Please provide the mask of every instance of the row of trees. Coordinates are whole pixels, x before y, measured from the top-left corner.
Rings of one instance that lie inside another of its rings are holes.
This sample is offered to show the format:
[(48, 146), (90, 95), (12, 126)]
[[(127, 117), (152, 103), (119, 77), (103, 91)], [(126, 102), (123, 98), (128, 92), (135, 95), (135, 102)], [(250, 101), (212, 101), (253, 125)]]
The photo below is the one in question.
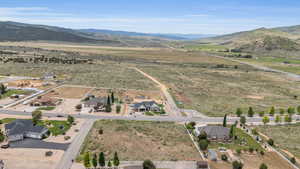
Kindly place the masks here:
[[(97, 154), (93, 154), (92, 158), (90, 157), (90, 153), (88, 152), (87, 151), (84, 155), (84, 165), (87, 169), (88, 168), (92, 166), (95, 168), (99, 166), (103, 167), (106, 166), (105, 154), (103, 152), (99, 153), (98, 157)], [(115, 166), (119, 166), (120, 163), (119, 160), (117, 152), (115, 152), (114, 155), (113, 160), (109, 160), (107, 163), (107, 166), (110, 167)]]
[[(290, 107), (286, 110), (281, 108), (280, 110), (279, 108), (277, 112), (281, 115), (284, 115), (287, 111), (288, 115), (292, 115), (296, 114), (296, 109), (297, 111), (297, 113), (300, 114), (300, 104), (297, 108), (291, 107)], [(248, 117), (252, 117), (256, 114), (252, 107), (249, 107), (248, 112), (247, 110), (247, 115)], [(271, 107), (268, 114), (271, 116), (274, 116), (276, 114), (276, 110), (274, 106), (272, 107)], [(236, 114), (239, 118), (240, 117), (244, 114), (241, 108), (239, 108), (236, 110)], [(265, 116), (267, 114), (263, 111), (259, 112), (258, 111), (258, 115), (261, 117)]]
[[(242, 162), (238, 161), (233, 161), (232, 165), (233, 167), (233, 169), (241, 169), (245, 166), (244, 165)], [(262, 163), (259, 167), (259, 169), (268, 169), (268, 166), (264, 163)]]

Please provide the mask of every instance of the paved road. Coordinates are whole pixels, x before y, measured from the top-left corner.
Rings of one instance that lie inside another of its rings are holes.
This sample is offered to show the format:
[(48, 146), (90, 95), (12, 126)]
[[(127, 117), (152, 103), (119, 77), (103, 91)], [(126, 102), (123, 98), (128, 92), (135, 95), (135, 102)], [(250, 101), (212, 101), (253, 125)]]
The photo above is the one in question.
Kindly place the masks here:
[(18, 80), (33, 79), (32, 77), (28, 77), (14, 76), (6, 76), (8, 77), (4, 77), (4, 78), (0, 80), (0, 83), (5, 83)]
[(96, 119), (89, 119), (85, 121), (80, 130), (76, 136), (73, 140), (69, 147), (59, 162), (56, 167), (56, 169), (70, 169), (73, 163), (72, 160), (76, 160), (75, 159), (79, 153), (82, 145), (84, 141), (86, 136), (88, 135), (89, 131), (92, 127), (95, 120)]
[[(103, 115), (81, 114), (75, 114), (71, 116), (73, 116), (76, 118), (85, 119), (102, 120), (102, 119), (123, 120), (127, 120), (148, 121), (155, 121), (176, 122), (186, 122), (193, 121), (203, 123), (222, 123), (223, 121), (223, 117), (191, 117), (163, 116), (112, 116)], [(17, 115), (30, 116), (31, 118), (31, 112), (25, 112), (21, 111), (9, 110), (0, 109), (0, 113), (4, 114)], [(250, 124), (257, 125), (261, 125), (262, 119), (261, 117), (255, 116), (257, 117), (248, 118), (247, 116), (247, 123)], [(63, 113), (58, 113), (52, 112), (54, 113), (43, 113), (43, 116), (50, 117), (57, 117), (59, 116), (63, 117), (67, 117), (67, 115)], [(227, 120), (228, 123), (234, 123), (235, 121), (239, 121), (239, 117), (228, 117)], [(292, 120), (296, 120), (299, 121), (300, 117), (299, 115), (294, 115)], [(270, 117), (270, 121), (274, 121), (274, 117)]]
[(46, 142), (42, 140), (32, 139), (27, 139), (20, 141), (16, 142), (12, 142), (9, 144), (11, 148), (22, 148), (39, 149), (46, 149), (63, 150), (67, 150), (70, 144), (68, 143), (62, 143)]
[(132, 69), (134, 69), (140, 73), (154, 82), (159, 86), (162, 92), (165, 97), (165, 98), (167, 101), (167, 103), (166, 108), (169, 109), (169, 112), (172, 113), (177, 116), (182, 116), (181, 111), (177, 106), (173, 98), (169, 92), (168, 93), (168, 88), (163, 84), (161, 83), (156, 79), (150, 75), (135, 67)]

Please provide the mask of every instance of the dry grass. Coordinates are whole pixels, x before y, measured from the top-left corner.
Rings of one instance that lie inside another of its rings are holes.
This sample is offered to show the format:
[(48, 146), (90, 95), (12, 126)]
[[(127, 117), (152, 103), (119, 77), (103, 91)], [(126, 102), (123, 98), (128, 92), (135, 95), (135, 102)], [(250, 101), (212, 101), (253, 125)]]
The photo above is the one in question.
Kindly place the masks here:
[(74, 99), (80, 99), (84, 97), (90, 90), (93, 90), (90, 88), (78, 87), (74, 87), (65, 86), (61, 87), (60, 87), (54, 90), (55, 91), (50, 93), (47, 95), (52, 95), (59, 98)]
[[(271, 169), (293, 169), (293, 167), (283, 159), (275, 153), (273, 152), (266, 152), (264, 156), (256, 155), (242, 154), (241, 157), (242, 162), (243, 160), (244, 165), (243, 169), (258, 169), (261, 164), (264, 163)], [(210, 168), (213, 169), (232, 169), (232, 164), (225, 162), (220, 162), (216, 163), (214, 162), (210, 162)]]
[[(184, 108), (192, 108), (211, 116), (221, 116), (227, 113), (235, 112), (236, 109), (240, 107), (246, 110), (249, 106), (253, 107), (255, 111), (267, 111), (272, 106), (285, 108), (297, 105), (298, 101), (294, 99), (295, 95), (300, 96), (300, 86), (298, 82), (286, 78), (280, 74), (268, 72), (259, 71), (244, 65), (238, 65), (238, 69), (235, 69), (234, 66), (226, 64), (227, 68), (216, 68), (216, 63), (212, 62), (205, 64), (205, 65), (201, 63), (188, 65), (156, 66), (140, 66), (139, 68), (156, 78), (160, 81), (168, 86), (173, 94), (176, 100), (183, 103)], [(204, 58), (204, 60), (209, 61)]]
[[(86, 139), (81, 153), (88, 152), (96, 153), (105, 152), (107, 158), (112, 158), (115, 151), (117, 151), (121, 160), (143, 160), (147, 159), (156, 160), (199, 160), (200, 156), (182, 125), (172, 123), (158, 122), (124, 121), (116, 121), (103, 120), (95, 123), (93, 128)], [(103, 135), (99, 135), (98, 130), (103, 128)]]
[(300, 125), (299, 123), (297, 124), (288, 125), (280, 126), (262, 126), (258, 128), (262, 133), (273, 139), (274, 139), (275, 142), (279, 147), (280, 148), (288, 151), (295, 155), (296, 157), (300, 159), (300, 141), (299, 143), (300, 137)]

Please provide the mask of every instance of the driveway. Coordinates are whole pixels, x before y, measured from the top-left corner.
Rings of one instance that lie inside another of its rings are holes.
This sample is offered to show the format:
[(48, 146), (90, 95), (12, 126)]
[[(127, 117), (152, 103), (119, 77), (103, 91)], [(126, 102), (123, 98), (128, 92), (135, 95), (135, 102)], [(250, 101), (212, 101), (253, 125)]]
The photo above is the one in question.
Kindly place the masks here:
[(10, 143), (10, 147), (13, 148), (23, 148), (40, 149), (48, 149), (61, 150), (66, 151), (68, 148), (70, 144), (68, 143), (62, 143), (46, 142), (42, 140), (30, 139), (26, 139), (22, 141), (14, 142)]

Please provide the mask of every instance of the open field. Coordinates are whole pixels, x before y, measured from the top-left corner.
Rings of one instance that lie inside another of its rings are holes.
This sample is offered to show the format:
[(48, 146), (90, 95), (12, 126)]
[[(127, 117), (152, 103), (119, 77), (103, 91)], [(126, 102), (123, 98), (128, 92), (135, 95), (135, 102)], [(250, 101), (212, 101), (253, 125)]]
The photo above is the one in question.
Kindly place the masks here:
[(260, 65), (284, 71), (293, 73), (300, 74), (300, 59), (284, 58), (266, 57), (259, 57), (256, 59), (240, 59), (243, 61)]
[(52, 93), (53, 95), (54, 96), (59, 98), (76, 99), (80, 99), (84, 97), (88, 92), (92, 90), (92, 88), (76, 87), (62, 86), (64, 87), (60, 87), (54, 90), (54, 92), (49, 92), (47, 96), (51, 96)]
[[(147, 159), (156, 160), (200, 160), (200, 156), (182, 125), (173, 123), (133, 121), (118, 121), (102, 120), (95, 123), (93, 128), (86, 139), (82, 149), (81, 154), (85, 152), (97, 153), (104, 152), (108, 158), (112, 158), (115, 151), (117, 150), (120, 160), (143, 160)], [(103, 129), (103, 134), (99, 135), (99, 129)]]
[[(279, 156), (276, 153), (272, 152), (268, 152), (263, 156), (259, 155), (243, 154), (240, 156), (244, 164), (244, 165), (243, 169), (255, 169), (259, 168), (260, 164), (264, 163), (271, 169), (293, 169), (293, 167), (285, 161)], [(229, 163), (219, 161), (221, 162), (214, 163), (216, 162), (210, 162), (210, 168), (213, 169), (232, 169), (232, 165)]]
[(130, 69), (126, 66), (115, 63), (102, 63), (91, 65), (82, 64), (72, 65), (65, 65), (59, 64), (55, 65), (47, 64), (19, 64), (8, 63), (4, 64), (0, 64), (1, 67), (0, 74), (11, 74), (18, 75), (39, 77), (48, 72), (53, 72), (59, 75), (65, 75), (72, 78), (67, 79), (67, 84), (84, 85), (98, 87), (121, 88), (138, 89), (155, 90), (156, 88), (153, 83), (153, 82), (144, 77), (134, 70)]
[[(167, 85), (176, 100), (183, 103), (182, 107), (195, 109), (210, 116), (221, 116), (227, 113), (235, 112), (238, 107), (247, 110), (249, 106), (253, 107), (255, 111), (266, 111), (272, 106), (286, 108), (289, 106), (294, 106), (298, 104), (298, 101), (294, 99), (294, 95), (300, 96), (300, 83), (287, 78), (280, 74), (260, 71), (244, 65), (239, 65), (235, 66), (226, 64), (218, 67), (217, 63), (211, 62), (204, 65), (201, 63), (195, 63), (192, 65), (154, 66), (140, 66), (139, 68), (149, 74), (156, 78), (161, 82)], [(203, 58), (208, 62), (210, 60)]]
[(290, 152), (294, 155), (299, 159), (300, 159), (300, 141), (299, 143), (300, 135), (300, 125), (299, 123), (297, 124), (288, 125), (278, 126), (262, 126), (258, 128), (258, 132), (259, 131), (266, 135), (274, 140), (276, 145), (278, 145), (280, 149), (286, 150)]

